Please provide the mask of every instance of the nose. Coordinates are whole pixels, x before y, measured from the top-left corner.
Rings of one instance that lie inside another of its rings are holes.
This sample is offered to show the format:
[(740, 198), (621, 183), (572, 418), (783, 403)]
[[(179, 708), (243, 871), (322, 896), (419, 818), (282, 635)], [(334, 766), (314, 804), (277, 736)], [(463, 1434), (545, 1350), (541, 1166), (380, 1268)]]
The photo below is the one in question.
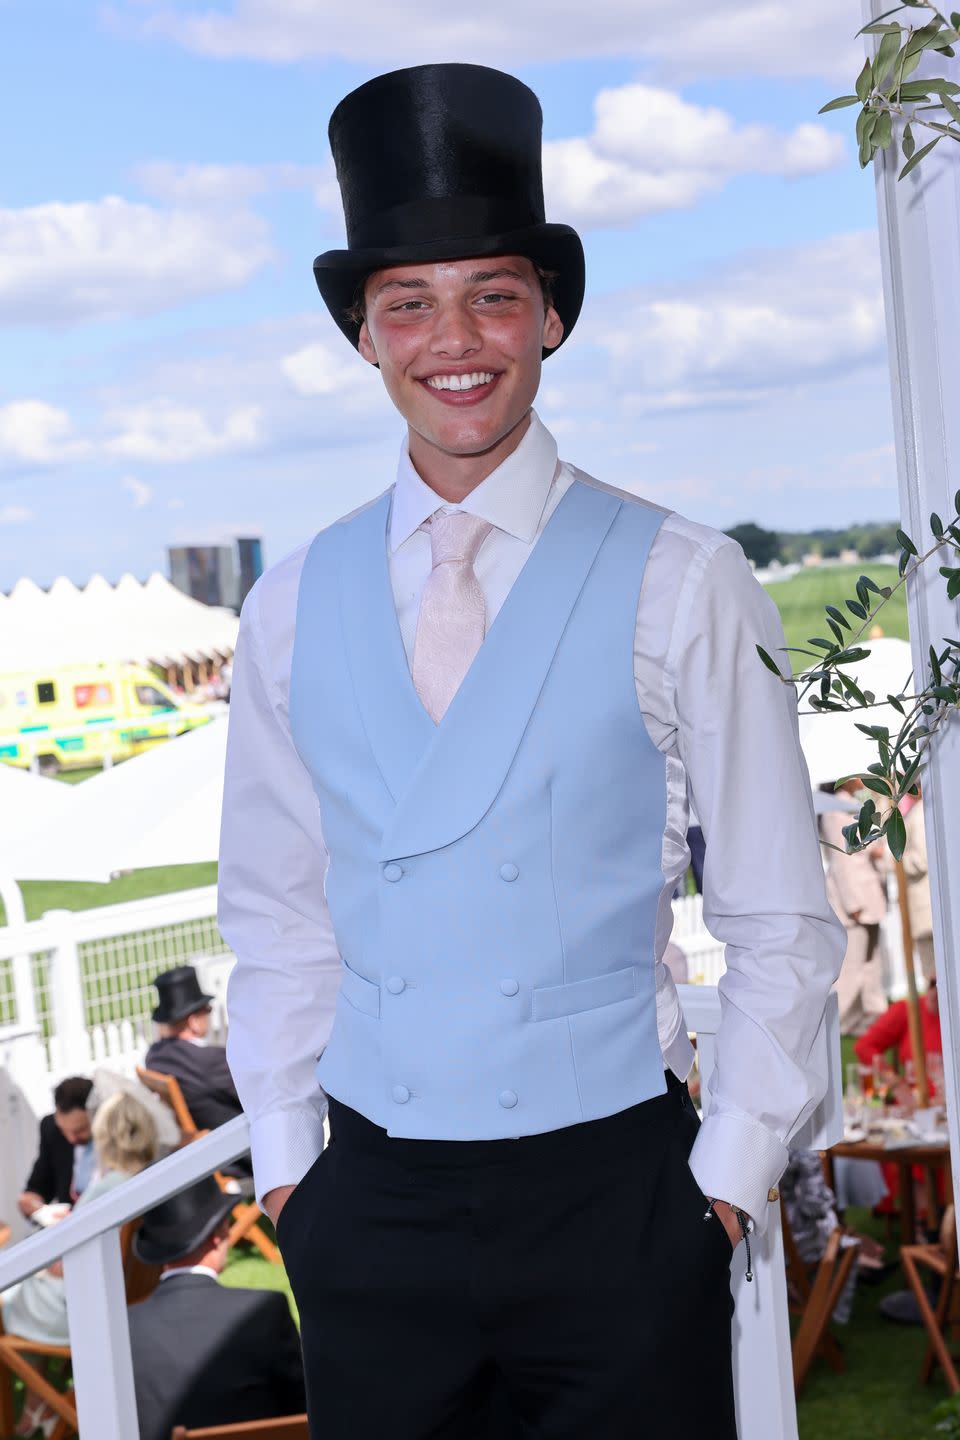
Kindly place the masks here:
[(435, 319), (430, 345), (431, 353), (452, 360), (463, 359), (481, 348), (482, 341), (475, 316), (467, 305), (457, 304), (439, 308)]

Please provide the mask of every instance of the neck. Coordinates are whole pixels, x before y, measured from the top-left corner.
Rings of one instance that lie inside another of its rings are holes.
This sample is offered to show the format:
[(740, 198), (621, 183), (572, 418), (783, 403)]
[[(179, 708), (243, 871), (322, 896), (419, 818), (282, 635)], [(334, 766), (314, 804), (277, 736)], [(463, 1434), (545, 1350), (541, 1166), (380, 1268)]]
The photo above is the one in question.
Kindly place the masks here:
[(442, 499), (452, 504), (461, 502), (517, 449), (530, 425), (531, 411), (528, 410), (517, 424), (488, 450), (469, 454), (456, 454), (443, 451), (412, 429), (408, 430), (408, 448), (411, 461), (422, 480)]

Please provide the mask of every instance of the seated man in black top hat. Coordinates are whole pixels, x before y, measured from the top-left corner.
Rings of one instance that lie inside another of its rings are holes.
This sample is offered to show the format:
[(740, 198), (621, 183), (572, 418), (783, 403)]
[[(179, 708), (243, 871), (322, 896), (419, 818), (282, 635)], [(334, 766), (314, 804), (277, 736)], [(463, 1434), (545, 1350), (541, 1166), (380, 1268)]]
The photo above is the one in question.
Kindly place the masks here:
[(230, 1288), (217, 1283), (228, 1255), (227, 1236), (232, 1199), (210, 1177), (151, 1210), (144, 1218), (134, 1243), (136, 1253), (145, 1263), (164, 1266), (158, 1288), (145, 1300), (129, 1309), (129, 1324), (141, 1440), (168, 1440), (174, 1424), (194, 1428), (303, 1413), (305, 1400), (300, 1344), (285, 1295), (277, 1292)]
[(93, 1156), (91, 1116), (86, 1107), (92, 1088), (92, 1080), (74, 1075), (60, 1082), (54, 1092), (54, 1112), (43, 1117), (40, 1124), (39, 1150), (24, 1191), (18, 1198), (18, 1207), (22, 1215), (39, 1221), (45, 1206), (58, 1203), (70, 1205), (76, 1201), (92, 1174)]
[(183, 965), (162, 973), (153, 981), (161, 1001), (151, 1016), (160, 1028), (160, 1037), (149, 1048), (145, 1060), (146, 1068), (171, 1076), (177, 1080), (195, 1122), (200, 1129), (214, 1129), (239, 1115), (241, 1107), (223, 1047), (207, 1043), (213, 997), (202, 993), (194, 966)]

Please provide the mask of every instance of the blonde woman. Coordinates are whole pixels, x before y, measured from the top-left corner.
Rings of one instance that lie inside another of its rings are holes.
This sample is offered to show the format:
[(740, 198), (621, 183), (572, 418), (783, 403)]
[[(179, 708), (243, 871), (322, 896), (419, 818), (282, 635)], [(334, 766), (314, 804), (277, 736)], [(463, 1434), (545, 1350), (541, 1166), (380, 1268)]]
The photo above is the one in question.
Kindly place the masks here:
[[(92, 1128), (95, 1157), (95, 1176), (76, 1204), (79, 1208), (119, 1185), (126, 1177), (139, 1173), (157, 1158), (158, 1142), (154, 1121), (143, 1105), (131, 1095), (119, 1092), (106, 1101), (97, 1111)], [(6, 1291), (0, 1299), (0, 1324), (6, 1333), (49, 1344), (69, 1344), (66, 1301), (61, 1261)], [(40, 1398), (28, 1391), (16, 1434), (29, 1437), (38, 1428), (45, 1435), (51, 1434), (56, 1417)]]

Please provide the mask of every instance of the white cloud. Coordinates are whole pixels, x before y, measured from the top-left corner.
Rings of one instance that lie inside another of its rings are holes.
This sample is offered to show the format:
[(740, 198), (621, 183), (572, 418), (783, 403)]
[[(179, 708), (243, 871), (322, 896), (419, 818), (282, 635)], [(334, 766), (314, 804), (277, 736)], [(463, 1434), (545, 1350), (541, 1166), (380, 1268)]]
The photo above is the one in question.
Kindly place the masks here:
[(319, 204), (328, 206), (331, 200), (338, 199), (338, 192), (329, 190), (335, 181), (332, 163), (314, 166), (286, 163), (256, 165), (234, 164), (194, 164), (180, 165), (157, 161), (138, 166), (135, 176), (144, 192), (167, 203), (192, 209), (245, 205), (257, 197), (272, 191), (308, 189), (313, 191)]
[(330, 396), (354, 387), (366, 379), (362, 367), (344, 345), (335, 349), (322, 342), (313, 342), (285, 356), (281, 363), (283, 371), (295, 391), (303, 396)]
[(12, 504), (0, 507), (0, 525), (14, 525), (28, 522), (35, 518), (34, 512), (21, 505)]
[(606, 297), (592, 307), (583, 320), (580, 341), (599, 346), (610, 358), (610, 377), (627, 409), (638, 413), (736, 405), (768, 397), (773, 391), (846, 373), (882, 358), (885, 337), (876, 234), (860, 233), (835, 237), (801, 249), (765, 252), (741, 258), (735, 265), (681, 291), (638, 292)]
[(4, 460), (39, 465), (54, 464), (84, 456), (89, 450), (88, 443), (75, 437), (72, 420), (66, 411), (39, 400), (13, 401), (0, 408), (0, 461)]
[(0, 210), (0, 319), (10, 322), (65, 323), (89, 318), (138, 314), (168, 308), (205, 294), (241, 287), (271, 258), (268, 230), (261, 218), (239, 208), (211, 211), (167, 209), (109, 196), (98, 201), (46, 204), (19, 210)]
[(106, 443), (105, 450), (112, 455), (158, 463), (182, 462), (252, 448), (261, 442), (261, 410), (255, 405), (238, 408), (226, 414), (218, 427), (199, 409), (161, 399), (116, 412), (109, 419), (116, 432)]
[(841, 163), (844, 151), (842, 138), (818, 124), (804, 124), (786, 134), (766, 125), (738, 126), (729, 114), (718, 108), (691, 104), (673, 91), (638, 83), (601, 91), (595, 100), (595, 126), (591, 136), (548, 142), (544, 147), (544, 180), (548, 214), (581, 225), (625, 225), (648, 213), (689, 207), (706, 194), (722, 188), (733, 176), (743, 173), (769, 173), (792, 177), (814, 173)]
[(149, 33), (167, 37), (193, 51), (217, 57), (293, 62), (331, 55), (384, 67), (431, 61), (459, 60), (504, 66), (586, 56), (648, 57), (668, 71), (691, 75), (754, 73), (791, 76), (847, 77), (861, 68), (862, 54), (854, 37), (860, 16), (831, 0), (809, 0), (800, 8), (784, 0), (736, 0), (684, 13), (657, 0), (595, 0), (586, 11), (581, 0), (552, 0), (548, 13), (539, 5), (490, 0), (480, 12), (456, 7), (425, 9), (422, 0), (367, 0), (359, 24), (355, 8), (298, 0), (240, 0), (216, 9), (188, 0), (174, 8), (168, 0), (115, 0), (115, 9)]
[(127, 476), (120, 481), (121, 485), (130, 495), (135, 508), (143, 508), (150, 504), (153, 497), (153, 488), (145, 482), (133, 476)]

